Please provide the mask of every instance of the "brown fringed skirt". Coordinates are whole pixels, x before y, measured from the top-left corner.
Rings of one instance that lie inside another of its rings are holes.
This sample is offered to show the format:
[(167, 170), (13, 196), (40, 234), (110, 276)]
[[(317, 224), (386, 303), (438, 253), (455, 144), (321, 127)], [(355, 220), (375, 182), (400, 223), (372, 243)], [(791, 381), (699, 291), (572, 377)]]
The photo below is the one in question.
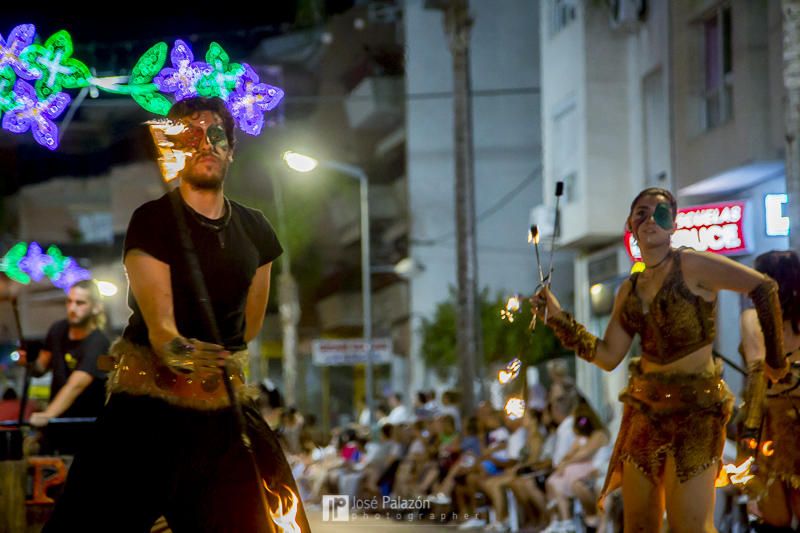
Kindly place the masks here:
[(731, 414), (734, 397), (721, 377), (722, 365), (718, 360), (715, 371), (701, 374), (667, 373), (642, 373), (640, 358), (634, 358), (629, 366), (630, 374), (628, 386), (620, 394), (619, 398), (624, 404), (623, 418), (609, 465), (608, 472), (599, 500), (601, 508), (606, 495), (621, 485), (623, 464), (632, 465), (656, 485), (663, 477), (665, 463), (669, 455), (674, 456), (677, 478), (683, 482), (702, 472), (715, 463), (720, 463), (725, 437), (725, 426)]
[(765, 404), (765, 417), (761, 439), (762, 444), (768, 441), (773, 441), (773, 454), (769, 456), (759, 453), (756, 459), (759, 476), (766, 481), (778, 479), (796, 489), (800, 489), (800, 448), (798, 448), (798, 435), (800, 435), (800, 397), (785, 396), (767, 397)]

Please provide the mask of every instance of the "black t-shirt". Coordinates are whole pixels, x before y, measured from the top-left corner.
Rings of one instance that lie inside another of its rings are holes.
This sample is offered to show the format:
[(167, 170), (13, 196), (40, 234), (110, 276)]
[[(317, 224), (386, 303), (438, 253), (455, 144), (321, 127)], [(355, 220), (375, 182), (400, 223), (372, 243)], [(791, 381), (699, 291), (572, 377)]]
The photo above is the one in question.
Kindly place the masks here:
[[(134, 213), (129, 224), (124, 245), (124, 254), (133, 249), (139, 249), (170, 266), (175, 320), (179, 333), (186, 337), (212, 342), (191, 279), (178, 231), (171, 195), (178, 199), (195, 249), (224, 346), (232, 351), (244, 349), (245, 306), (249, 288), (257, 268), (273, 261), (282, 253), (282, 248), (272, 227), (261, 212), (226, 199), (224, 216), (216, 221), (202, 216), (186, 205), (177, 189), (157, 199), (140, 206)], [(149, 345), (148, 330), (133, 294), (129, 289), (128, 302), (132, 314), (122, 336), (136, 344)]]
[(74, 402), (61, 416), (66, 417), (90, 417), (99, 415), (105, 402), (105, 389), (106, 373), (97, 369), (97, 362), (98, 356), (108, 353), (110, 343), (107, 337), (99, 330), (95, 330), (82, 340), (71, 340), (68, 335), (69, 325), (66, 319), (53, 324), (48, 332), (43, 349), (52, 352), (51, 366), (53, 374), (51, 386), (51, 402), (66, 383), (73, 371), (80, 370), (90, 374), (94, 379), (90, 385), (78, 396)]

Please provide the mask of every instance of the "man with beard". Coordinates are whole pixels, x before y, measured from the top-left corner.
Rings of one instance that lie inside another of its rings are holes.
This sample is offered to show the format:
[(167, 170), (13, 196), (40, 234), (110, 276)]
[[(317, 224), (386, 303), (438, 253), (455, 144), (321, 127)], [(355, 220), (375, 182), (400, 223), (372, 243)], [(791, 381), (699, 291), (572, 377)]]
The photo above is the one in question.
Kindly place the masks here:
[(98, 356), (108, 353), (109, 341), (102, 330), (105, 324), (105, 316), (97, 287), (93, 281), (80, 281), (71, 287), (66, 298), (67, 318), (54, 323), (49, 330), (44, 344), (33, 366), (33, 375), (40, 376), (52, 368), (53, 374), (49, 406), (42, 412), (34, 413), (31, 417), (32, 426), (46, 426), (51, 417), (97, 417), (104, 404), (106, 374), (97, 368)]
[[(303, 532), (310, 531), (292, 474), (275, 434), (266, 425), (244, 383), (244, 366), (248, 359), (246, 345), (262, 328), (268, 298), (271, 264), (283, 251), (273, 229), (262, 213), (224, 197), (223, 184), (235, 145), (233, 118), (221, 99), (195, 97), (177, 102), (169, 111), (174, 147), (188, 155), (178, 188), (138, 208), (132, 216), (125, 239), (123, 258), (129, 281), (128, 301), (132, 314), (121, 338), (110, 349), (118, 364), (109, 377), (109, 399), (97, 425), (97, 438), (76, 459), (46, 532), (93, 531), (146, 532), (162, 514), (173, 532), (268, 532), (276, 529), (262, 503), (265, 485), (269, 487), (268, 506), (278, 509), (277, 493), (285, 512), (290, 490), (298, 507), (297, 521)], [(244, 414), (246, 436), (241, 434), (222, 377), (221, 368), (226, 367)], [(257, 479), (244, 439), (250, 441), (262, 479)], [(203, 304), (209, 304), (218, 333), (217, 339), (203, 311)], [(201, 282), (207, 291), (208, 301), (197, 291)]]
[[(104, 406), (106, 373), (98, 369), (97, 362), (99, 356), (108, 353), (109, 341), (103, 332), (106, 320), (99, 291), (96, 284), (90, 280), (78, 282), (69, 289), (66, 301), (67, 318), (54, 323), (49, 330), (43, 347), (33, 365), (32, 372), (33, 376), (41, 376), (51, 368), (53, 373), (49, 405), (45, 410), (31, 415), (30, 421), (33, 426), (42, 427), (47, 425), (52, 417), (97, 417)], [(42, 452), (74, 453), (84, 435), (81, 425), (48, 428)]]

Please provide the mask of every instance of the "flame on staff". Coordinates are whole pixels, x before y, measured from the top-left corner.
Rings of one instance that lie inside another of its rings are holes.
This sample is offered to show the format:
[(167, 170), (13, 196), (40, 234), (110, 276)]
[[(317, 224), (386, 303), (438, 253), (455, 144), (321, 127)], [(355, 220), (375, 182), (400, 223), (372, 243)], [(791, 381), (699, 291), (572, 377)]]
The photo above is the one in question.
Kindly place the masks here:
[(538, 244), (540, 241), (540, 234), (537, 225), (532, 225), (528, 233), (528, 243), (539, 245)]
[(285, 533), (303, 533), (297, 521), (298, 504), (299, 498), (288, 486), (283, 485), (288, 494), (283, 498), (279, 493), (271, 491), (265, 480), (262, 481), (268, 495), (274, 496), (277, 501), (277, 508), (273, 509), (271, 504), (269, 504), (270, 517), (276, 527), (278, 532)]
[(187, 158), (192, 156), (193, 153), (180, 150), (174, 148), (175, 144), (169, 137), (174, 137), (184, 132), (186, 128), (184, 124), (166, 119), (147, 121), (148, 127), (159, 154), (159, 165), (163, 179), (167, 182), (171, 181), (177, 177), (180, 172), (185, 166)]
[(507, 402), (505, 406), (505, 412), (511, 420), (516, 420), (520, 418), (524, 415), (525, 409), (525, 403), (522, 398), (512, 397)]
[(509, 362), (505, 368), (499, 371), (498, 376), (498, 380), (500, 384), (504, 385), (517, 378), (519, 374), (522, 365), (521, 361), (517, 358), (516, 358)]
[(715, 483), (715, 487), (723, 487), (731, 484), (739, 486), (744, 486), (755, 477), (751, 472), (750, 469), (755, 459), (752, 455), (739, 465), (729, 464), (724, 465)]

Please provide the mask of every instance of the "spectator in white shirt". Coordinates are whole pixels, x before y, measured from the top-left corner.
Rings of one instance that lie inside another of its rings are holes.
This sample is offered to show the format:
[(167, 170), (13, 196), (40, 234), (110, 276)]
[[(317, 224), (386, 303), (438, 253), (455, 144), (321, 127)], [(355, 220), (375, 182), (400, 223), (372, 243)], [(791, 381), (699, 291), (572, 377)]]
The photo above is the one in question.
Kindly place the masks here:
[(409, 416), (408, 411), (402, 400), (402, 395), (398, 393), (394, 393), (388, 397), (390, 410), (389, 415), (385, 418), (385, 423), (396, 425), (402, 425), (409, 422)]
[(442, 416), (449, 415), (453, 417), (457, 431), (461, 431), (461, 419), (459, 410), (457, 404), (457, 394), (453, 391), (445, 391), (442, 395), (441, 399), (442, 401), (442, 405), (438, 411), (438, 416)]

